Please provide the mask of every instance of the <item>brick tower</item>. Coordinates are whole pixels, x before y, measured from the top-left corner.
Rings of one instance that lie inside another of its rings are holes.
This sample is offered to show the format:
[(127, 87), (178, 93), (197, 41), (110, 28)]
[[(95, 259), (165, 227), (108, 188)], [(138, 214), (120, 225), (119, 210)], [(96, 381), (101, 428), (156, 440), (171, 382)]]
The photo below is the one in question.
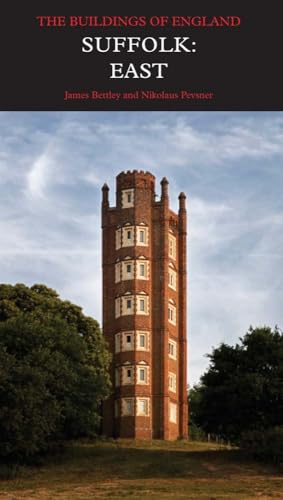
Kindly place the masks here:
[(161, 179), (161, 200), (156, 202), (155, 187), (155, 178), (151, 173), (134, 170), (120, 173), (117, 177), (116, 206), (110, 208), (108, 196), (109, 188), (105, 183), (102, 189), (103, 270), (103, 331), (112, 354), (111, 377), (113, 385), (113, 395), (104, 403), (103, 432), (109, 436), (167, 440), (187, 437), (186, 322), (186, 213), (184, 192), (179, 195), (179, 208), (178, 215), (169, 209), (168, 182), (166, 178)]

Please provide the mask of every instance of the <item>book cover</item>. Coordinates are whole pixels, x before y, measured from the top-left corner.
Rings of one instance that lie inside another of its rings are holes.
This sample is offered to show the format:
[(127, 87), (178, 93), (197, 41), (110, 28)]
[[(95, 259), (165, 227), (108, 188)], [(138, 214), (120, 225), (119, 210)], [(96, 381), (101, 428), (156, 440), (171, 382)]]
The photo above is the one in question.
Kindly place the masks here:
[[(110, 308), (115, 321), (112, 350), (113, 385), (127, 385), (122, 377), (139, 377), (135, 396), (122, 387), (119, 401), (104, 411), (104, 418), (114, 437), (131, 437), (131, 420), (116, 423), (134, 416), (141, 419), (133, 428), (136, 438), (174, 439), (188, 437), (174, 426), (186, 421), (180, 410), (179, 386), (196, 385), (210, 363), (206, 355), (222, 343), (235, 345), (251, 325), (282, 325), (282, 208), (283, 110), (280, 30), (281, 20), (278, 4), (254, 5), (243, 2), (201, 1), (190, 5), (178, 2), (162, 9), (149, 5), (107, 4), (51, 2), (10, 3), (2, 6), (0, 104), (0, 203), (1, 209), (0, 284), (22, 283), (29, 287), (39, 283), (57, 291), (62, 299), (78, 305), (86, 315), (105, 323)], [(152, 403), (152, 391), (159, 392), (153, 376), (160, 354), (153, 356), (151, 330), (161, 328), (152, 315), (150, 328), (145, 322), (123, 323), (123, 306), (133, 299), (132, 306), (157, 310), (162, 287), (151, 296), (154, 285), (162, 276), (169, 280), (169, 293), (166, 298), (170, 323), (163, 349), (169, 348), (169, 360), (163, 373), (167, 403)], [(161, 233), (150, 233), (148, 246), (142, 241), (137, 254), (123, 247), (123, 238), (133, 230), (134, 238), (167, 220), (168, 229), (179, 244), (183, 192), (186, 196), (188, 227), (187, 250), (187, 302), (180, 306), (183, 293), (179, 287), (181, 263), (178, 259), (158, 268), (159, 252), (170, 252)], [(129, 222), (118, 210), (132, 210), (132, 190), (148, 189), (149, 174), (155, 175), (151, 217), (148, 221), (141, 197), (139, 209)], [(187, 378), (181, 367), (179, 338), (170, 327), (179, 323), (178, 313), (183, 306), (188, 324)], [(169, 467), (161, 453), (147, 455), (138, 465), (160, 462), (181, 495), (182, 489), (178, 481), (180, 458), (176, 452)], [(102, 473), (93, 489), (76, 484), (74, 495), (78, 498), (114, 493)], [(107, 224), (115, 229), (115, 260), (102, 236), (101, 203), (107, 200), (109, 210)], [(142, 488), (144, 495), (165, 495), (166, 483), (147, 468)], [(130, 490), (127, 477), (115, 469), (114, 475), (120, 495)], [(112, 266), (112, 282), (102, 294), (102, 265)], [(164, 220), (156, 215), (167, 196), (164, 178), (168, 184), (170, 210)], [(197, 498), (199, 482), (185, 485), (187, 498)], [(122, 273), (132, 272), (144, 273), (134, 285)], [(253, 480), (249, 477), (245, 494), (254, 492)], [(59, 496), (58, 487), (52, 486), (51, 497)], [(232, 483), (229, 492), (231, 499), (238, 485)], [(153, 483), (157, 476), (161, 490), (155, 490)], [(111, 452), (118, 459), (122, 448)], [(39, 498), (41, 489), (37, 486), (34, 498)], [(131, 351), (135, 353), (133, 359), (125, 356)], [(215, 492), (211, 481), (208, 493)], [(65, 499), (71, 491), (66, 486)], [(117, 235), (122, 238), (117, 248)], [(108, 457), (104, 465), (111, 467)]]

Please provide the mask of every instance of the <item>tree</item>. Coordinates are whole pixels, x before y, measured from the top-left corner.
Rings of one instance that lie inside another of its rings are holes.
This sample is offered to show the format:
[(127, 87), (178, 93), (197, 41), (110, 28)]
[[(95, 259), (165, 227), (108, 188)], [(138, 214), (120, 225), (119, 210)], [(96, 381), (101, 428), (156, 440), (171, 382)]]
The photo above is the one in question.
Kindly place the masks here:
[(200, 388), (198, 384), (194, 386), (189, 388), (188, 392), (189, 414), (189, 439), (194, 440), (201, 441), (206, 439), (206, 435), (203, 429), (198, 424), (198, 414), (201, 396)]
[(233, 347), (223, 343), (209, 355), (210, 365), (207, 371), (201, 378), (201, 384), (195, 388), (191, 395), (194, 419), (195, 423), (200, 426), (208, 433), (216, 434), (221, 437), (239, 443), (242, 433), (256, 430), (262, 432), (266, 429), (282, 425), (283, 405), (283, 338), (282, 333), (276, 326), (273, 331), (268, 327), (250, 328), (246, 335), (240, 339), (240, 343)]
[(98, 431), (100, 405), (102, 400), (108, 396), (110, 384), (108, 374), (109, 357), (103, 337), (96, 321), (84, 315), (80, 307), (60, 299), (56, 292), (42, 285), (35, 285), (30, 288), (20, 284), (15, 286), (7, 285), (0, 285), (0, 460), (24, 460), (50, 448), (53, 444), (63, 440), (85, 435), (93, 435)]

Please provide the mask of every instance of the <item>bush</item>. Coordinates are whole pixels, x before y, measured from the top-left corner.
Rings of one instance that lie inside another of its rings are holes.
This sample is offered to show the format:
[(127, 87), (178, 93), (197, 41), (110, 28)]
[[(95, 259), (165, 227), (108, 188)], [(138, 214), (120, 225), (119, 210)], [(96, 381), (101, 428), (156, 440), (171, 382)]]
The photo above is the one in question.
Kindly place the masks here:
[(0, 480), (11, 480), (17, 477), (19, 473), (19, 468), (18, 464), (1, 464), (0, 471)]
[(207, 441), (207, 437), (203, 429), (199, 427), (194, 423), (190, 423), (189, 426), (189, 439), (195, 441)]
[(257, 431), (250, 431), (242, 434), (241, 447), (246, 449), (251, 452), (252, 452), (255, 458), (273, 463), (279, 465), (283, 465), (283, 426), (276, 426), (263, 431), (255, 430)]

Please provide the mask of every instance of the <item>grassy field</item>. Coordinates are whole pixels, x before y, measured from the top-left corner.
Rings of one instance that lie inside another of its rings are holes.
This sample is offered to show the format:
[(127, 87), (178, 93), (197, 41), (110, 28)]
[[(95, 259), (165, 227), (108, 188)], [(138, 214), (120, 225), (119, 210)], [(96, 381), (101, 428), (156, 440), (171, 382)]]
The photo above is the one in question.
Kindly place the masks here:
[(59, 499), (63, 500), (101, 498), (126, 499), (205, 499), (209, 500), (228, 499), (276, 499), (283, 498), (283, 475), (273, 468), (250, 460), (240, 451), (213, 444), (190, 442), (164, 442), (160, 441), (146, 442), (127, 440), (119, 440), (94, 443), (83, 443), (70, 445), (61, 453), (47, 459), (40, 466), (21, 469), (17, 478), (0, 482), (0, 500), (37, 499)]

